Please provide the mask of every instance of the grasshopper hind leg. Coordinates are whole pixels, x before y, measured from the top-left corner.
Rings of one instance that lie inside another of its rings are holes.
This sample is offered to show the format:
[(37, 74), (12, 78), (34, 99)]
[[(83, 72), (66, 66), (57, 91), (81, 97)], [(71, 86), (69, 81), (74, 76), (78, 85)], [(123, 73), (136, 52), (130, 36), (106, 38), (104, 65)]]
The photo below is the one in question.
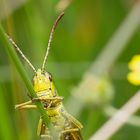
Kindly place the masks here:
[(68, 128), (62, 131), (60, 136), (60, 140), (83, 140), (83, 139), (80, 132), (78, 128)]
[(41, 117), (40, 118), (37, 131), (37, 135), (40, 136), (42, 140), (53, 140), (52, 137), (51, 135), (50, 137), (50, 133), (48, 129), (45, 125)]

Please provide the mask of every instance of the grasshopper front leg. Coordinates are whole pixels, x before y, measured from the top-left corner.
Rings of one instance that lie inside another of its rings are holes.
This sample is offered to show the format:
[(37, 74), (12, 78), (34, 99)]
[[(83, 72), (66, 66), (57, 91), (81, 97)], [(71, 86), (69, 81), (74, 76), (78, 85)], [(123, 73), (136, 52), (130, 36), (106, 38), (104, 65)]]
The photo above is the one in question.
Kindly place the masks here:
[(53, 97), (42, 97), (44, 96), (40, 97), (34, 98), (33, 97), (32, 102), (41, 101), (49, 102), (52, 101), (56, 103), (62, 102), (63, 101), (63, 97), (59, 96)]
[(36, 109), (37, 108), (36, 105), (31, 105), (32, 103), (32, 101), (27, 101), (27, 102), (15, 105), (15, 109)]
[(51, 105), (55, 104), (56, 105), (58, 103), (62, 102), (63, 98), (64, 97), (58, 96), (54, 97), (43, 97), (33, 98), (32, 101), (34, 102), (38, 101), (42, 101), (44, 104), (44, 108), (47, 109), (51, 107)]
[(24, 103), (19, 104), (15, 105), (15, 109), (37, 109), (36, 105), (30, 105), (33, 103), (37, 101), (42, 101), (48, 103), (48, 107), (46, 108), (50, 107), (51, 103), (50, 101), (52, 101), (56, 103), (62, 102), (63, 98), (64, 97), (58, 96), (56, 97), (47, 97), (49, 98), (43, 97), (39, 97), (31, 99), (31, 100)]

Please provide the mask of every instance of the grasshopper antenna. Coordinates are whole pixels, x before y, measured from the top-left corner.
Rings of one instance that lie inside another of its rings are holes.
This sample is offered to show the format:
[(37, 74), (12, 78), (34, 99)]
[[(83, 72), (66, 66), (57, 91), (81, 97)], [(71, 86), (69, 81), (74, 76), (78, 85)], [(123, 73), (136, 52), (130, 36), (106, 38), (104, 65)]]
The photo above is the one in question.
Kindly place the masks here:
[(35, 68), (31, 63), (26, 57), (23, 53), (19, 48), (17, 45), (10, 36), (7, 35), (8, 38), (11, 43), (19, 54), (21, 54), (21, 57), (25, 60), (35, 73), (36, 73), (36, 69)]
[(50, 49), (53, 37), (55, 29), (56, 29), (58, 23), (63, 16), (64, 14), (64, 12), (62, 12), (58, 17), (54, 23), (52, 28), (51, 31), (49, 39), (48, 44), (47, 50), (45, 56), (42, 67), (42, 70), (44, 70), (45, 64), (47, 60)]

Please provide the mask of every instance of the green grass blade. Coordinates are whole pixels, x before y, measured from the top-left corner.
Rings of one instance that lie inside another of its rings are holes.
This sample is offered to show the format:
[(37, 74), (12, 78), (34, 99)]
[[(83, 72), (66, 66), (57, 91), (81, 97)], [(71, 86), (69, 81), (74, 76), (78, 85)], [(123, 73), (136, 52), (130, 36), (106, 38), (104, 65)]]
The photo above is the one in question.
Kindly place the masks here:
[(5, 93), (0, 83), (0, 113), (1, 111), (0, 116), (0, 132), (1, 136), (0, 134), (0, 139), (5, 140), (13, 140), (17, 139), (16, 133), (14, 129), (11, 117), (9, 111), (7, 107), (7, 103), (4, 97), (5, 95)]
[[(37, 96), (34, 90), (31, 82), (27, 75), (25, 70), (16, 53), (14, 48), (13, 47), (10, 43), (4, 31), (4, 30), (0, 24), (0, 40), (3, 44), (6, 50), (10, 56), (14, 63), (19, 73), (27, 88), (32, 98), (36, 98)], [(43, 119), (45, 124), (47, 125), (49, 123), (47, 123), (48, 121), (46, 112), (43, 107), (43, 104), (40, 102), (35, 102), (35, 104), (36, 104)]]

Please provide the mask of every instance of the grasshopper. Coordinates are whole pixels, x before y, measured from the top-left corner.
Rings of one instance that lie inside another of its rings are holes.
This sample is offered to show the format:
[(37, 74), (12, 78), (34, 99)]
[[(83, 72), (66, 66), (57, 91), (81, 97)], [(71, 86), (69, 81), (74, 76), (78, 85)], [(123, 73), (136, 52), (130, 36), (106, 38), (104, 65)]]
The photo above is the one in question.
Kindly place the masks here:
[(82, 124), (66, 111), (62, 102), (63, 102), (63, 97), (59, 96), (55, 87), (52, 76), (49, 72), (45, 71), (45, 64), (47, 60), (54, 32), (58, 23), (64, 14), (65, 13), (61, 13), (56, 20), (51, 30), (50, 36), (49, 38), (47, 50), (44, 59), (42, 66), (42, 68), (37, 70), (35, 68), (27, 58), (22, 52), (13, 40), (9, 37), (10, 42), (17, 51), (21, 56), (28, 64), (34, 72), (35, 76), (34, 74), (33, 83), (34, 89), (37, 95), (37, 98), (34, 98), (26, 102), (19, 104), (18, 104), (14, 107), (17, 109), (35, 109), (38, 107), (33, 103), (40, 100), (43, 104), (49, 119), (50, 123), (52, 124), (53, 128), (57, 133), (56, 132), (57, 136), (52, 136), (50, 133), (49, 129), (44, 123), (41, 116), (40, 118), (37, 131), (37, 135), (43, 138), (50, 140), (56, 139), (59, 140), (82, 140), (82, 137), (80, 131), (83, 127)]

